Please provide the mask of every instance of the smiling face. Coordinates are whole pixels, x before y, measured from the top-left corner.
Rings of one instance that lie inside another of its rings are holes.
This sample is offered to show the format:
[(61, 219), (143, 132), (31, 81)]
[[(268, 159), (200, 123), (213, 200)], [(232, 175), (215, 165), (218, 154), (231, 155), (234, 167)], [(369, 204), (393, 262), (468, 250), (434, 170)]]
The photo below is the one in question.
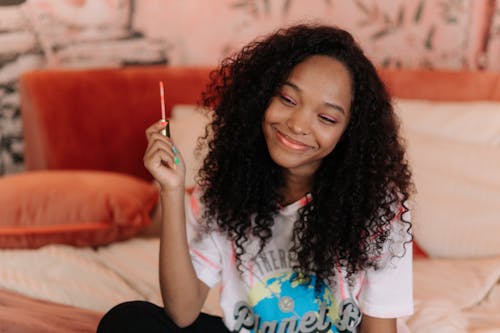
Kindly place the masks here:
[(311, 177), (320, 166), (323, 158), (332, 152), (347, 127), (350, 117), (350, 111), (352, 95), (352, 82), (350, 73), (342, 63), (331, 57), (320, 55), (314, 55), (295, 66), (284, 84), (277, 91), (265, 112), (262, 126), (268, 150), (274, 162), (292, 174)]

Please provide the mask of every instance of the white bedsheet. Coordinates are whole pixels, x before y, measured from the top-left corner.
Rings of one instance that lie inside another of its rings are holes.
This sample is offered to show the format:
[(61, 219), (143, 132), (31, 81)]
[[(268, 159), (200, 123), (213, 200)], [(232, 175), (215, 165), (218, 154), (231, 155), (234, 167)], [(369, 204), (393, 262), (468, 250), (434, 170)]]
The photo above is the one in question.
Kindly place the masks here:
[(416, 260), (414, 266), (415, 313), (407, 322), (413, 333), (435, 332), (446, 333), (500, 333), (500, 257), (480, 259), (434, 259)]
[[(131, 300), (147, 300), (162, 305), (158, 281), (158, 239), (137, 239), (116, 243), (96, 250), (89, 248), (77, 248), (61, 245), (51, 245), (35, 250), (0, 250), (0, 288), (16, 291), (29, 296), (98, 311), (105, 312), (118, 303)], [(415, 314), (406, 320), (412, 333), (436, 332), (445, 333), (500, 333), (500, 257), (481, 259), (428, 259), (415, 261), (414, 269), (415, 291)], [(203, 310), (217, 314), (217, 309), (207, 307)]]
[(141, 296), (134, 286), (127, 284), (121, 275), (117, 274), (101, 261), (95, 259), (100, 255), (89, 248), (74, 248), (70, 246), (52, 245), (35, 250), (0, 250), (0, 287), (40, 299), (53, 301), (99, 311), (106, 311), (118, 302), (135, 299)]

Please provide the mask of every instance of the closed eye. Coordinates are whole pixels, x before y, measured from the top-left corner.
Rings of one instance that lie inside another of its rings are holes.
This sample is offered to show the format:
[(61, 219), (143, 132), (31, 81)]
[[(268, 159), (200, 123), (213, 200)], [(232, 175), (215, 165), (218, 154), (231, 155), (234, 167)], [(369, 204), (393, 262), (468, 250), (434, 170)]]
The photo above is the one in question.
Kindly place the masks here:
[(338, 122), (337, 121), (335, 118), (325, 115), (319, 115), (320, 119), (325, 122), (328, 123), (334, 124)]
[(290, 97), (284, 94), (280, 93), (279, 97), (282, 102), (287, 105), (294, 106), (296, 105), (296, 102)]

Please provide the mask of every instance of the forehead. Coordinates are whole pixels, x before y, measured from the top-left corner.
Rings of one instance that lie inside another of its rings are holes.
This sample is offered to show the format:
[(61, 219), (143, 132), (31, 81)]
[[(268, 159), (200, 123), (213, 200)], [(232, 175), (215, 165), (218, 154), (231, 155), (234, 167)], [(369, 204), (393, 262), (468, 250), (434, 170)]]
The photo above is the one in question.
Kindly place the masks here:
[(295, 66), (289, 74), (289, 78), (302, 79), (306, 79), (310, 76), (314, 76), (318, 78), (330, 77), (331, 78), (336, 78), (340, 81), (344, 81), (351, 82), (351, 73), (344, 63), (332, 57), (324, 55), (314, 55), (307, 58)]
[(307, 58), (303, 61), (295, 66), (286, 80), (297, 86), (306, 93), (318, 95), (322, 98), (339, 100), (349, 104), (352, 96), (352, 83), (351, 74), (347, 67), (340, 61), (332, 57), (324, 55), (315, 55)]

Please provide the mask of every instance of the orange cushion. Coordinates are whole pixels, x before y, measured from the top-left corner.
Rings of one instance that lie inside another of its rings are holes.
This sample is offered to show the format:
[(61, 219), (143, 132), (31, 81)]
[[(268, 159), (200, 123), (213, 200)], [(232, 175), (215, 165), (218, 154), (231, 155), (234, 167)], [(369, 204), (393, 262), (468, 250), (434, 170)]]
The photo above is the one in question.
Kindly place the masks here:
[(158, 199), (158, 190), (152, 184), (135, 177), (118, 173), (94, 171), (33, 171), (6, 176), (0, 179), (0, 248), (35, 248), (52, 243), (58, 243), (79, 246), (97, 246), (133, 237), (151, 222), (149, 212)]
[(146, 144), (145, 129), (161, 117), (158, 83), (161, 79), (165, 84), (165, 106), (167, 118), (173, 105), (178, 104), (194, 104), (200, 99), (200, 95), (208, 79), (209, 68), (156, 66), (148, 67), (137, 67), (90, 69), (51, 69), (27, 72), (20, 79), (20, 89), (23, 124), (25, 165), (27, 170), (87, 169), (120, 172), (140, 177), (146, 180), (153, 180), (150, 174), (144, 167), (142, 161)]

